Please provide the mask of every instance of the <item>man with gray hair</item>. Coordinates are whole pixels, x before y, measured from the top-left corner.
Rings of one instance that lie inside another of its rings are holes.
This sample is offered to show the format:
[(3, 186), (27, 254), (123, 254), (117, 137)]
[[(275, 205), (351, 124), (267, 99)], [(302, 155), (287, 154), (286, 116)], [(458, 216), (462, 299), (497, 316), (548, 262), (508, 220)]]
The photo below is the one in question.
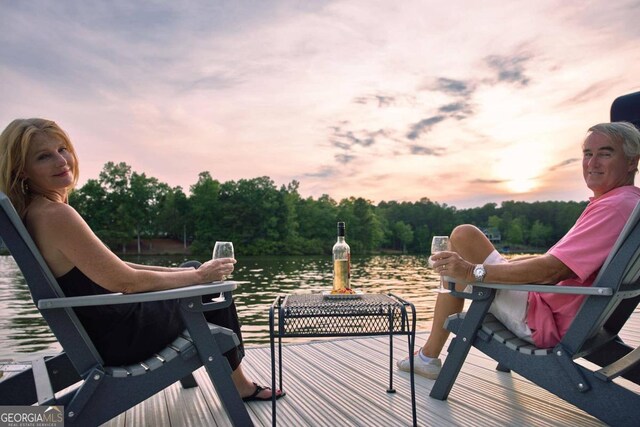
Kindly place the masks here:
[[(457, 289), (463, 290), (470, 282), (482, 282), (520, 284), (534, 283), (561, 286), (591, 286), (621, 231), (640, 199), (640, 189), (633, 184), (640, 157), (640, 131), (628, 122), (600, 123), (590, 128), (582, 147), (582, 166), (585, 183), (593, 194), (586, 208), (568, 233), (545, 254), (505, 260), (479, 229), (469, 224), (456, 227), (450, 237), (450, 250), (436, 253), (432, 257), (434, 268), (445, 280), (455, 282)], [(566, 333), (584, 298), (565, 294), (533, 293), (498, 290), (489, 311), (517, 336), (542, 348), (554, 347)], [(450, 333), (443, 327), (447, 317), (462, 310), (464, 300), (447, 293), (440, 293), (437, 298), (432, 329), (425, 345), (413, 355), (415, 373), (436, 380), (441, 368), (440, 353)], [(409, 371), (409, 358), (398, 361), (399, 370)]]

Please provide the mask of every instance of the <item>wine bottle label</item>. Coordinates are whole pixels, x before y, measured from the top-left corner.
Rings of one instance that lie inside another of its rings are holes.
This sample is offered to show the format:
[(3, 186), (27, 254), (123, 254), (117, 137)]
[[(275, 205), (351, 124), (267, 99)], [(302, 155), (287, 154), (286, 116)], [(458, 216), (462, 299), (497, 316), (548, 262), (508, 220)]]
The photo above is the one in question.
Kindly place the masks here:
[(342, 289), (346, 289), (350, 288), (349, 283), (349, 277), (350, 263), (348, 259), (343, 259), (341, 260), (334, 260), (334, 269), (333, 286), (333, 290), (338, 291)]

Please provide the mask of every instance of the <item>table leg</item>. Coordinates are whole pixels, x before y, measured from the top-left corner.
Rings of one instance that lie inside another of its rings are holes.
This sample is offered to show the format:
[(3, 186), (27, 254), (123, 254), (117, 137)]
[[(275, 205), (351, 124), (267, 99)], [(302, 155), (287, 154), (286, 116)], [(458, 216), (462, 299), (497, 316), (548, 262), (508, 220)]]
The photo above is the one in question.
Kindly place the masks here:
[[(409, 344), (410, 375), (412, 408), (413, 426), (416, 427), (417, 425), (417, 416), (415, 394), (415, 383), (414, 362), (413, 353), (415, 346), (415, 340), (416, 318), (415, 307), (412, 303), (408, 303), (411, 309), (412, 316), (410, 328), (408, 330), (409, 334), (407, 340)], [(407, 323), (409, 323), (408, 318), (407, 319)]]
[[(414, 362), (413, 356), (415, 344), (416, 314), (415, 305), (392, 294), (390, 295), (401, 303), (402, 331), (406, 331), (408, 347), (408, 352), (410, 367), (411, 400), (412, 404), (412, 411), (413, 427), (417, 426), (417, 416), (415, 396), (415, 385)], [(408, 306), (411, 310), (411, 319), (409, 319), (409, 313), (407, 309)]]
[(276, 425), (276, 392), (275, 394), (276, 386), (275, 352), (274, 331), (274, 307), (277, 301), (279, 307), (279, 297), (277, 297), (275, 302), (271, 307), (269, 315), (269, 320), (271, 360), (271, 371), (272, 397), (272, 426), (275, 427)]
[(283, 387), (283, 373), (282, 368), (283, 364), (282, 359), (282, 338), (279, 334), (278, 337), (278, 353), (279, 379), (279, 388), (282, 389)]
[(393, 315), (394, 310), (390, 308), (388, 316), (389, 328), (389, 386), (386, 393), (395, 393), (396, 391), (393, 386)]

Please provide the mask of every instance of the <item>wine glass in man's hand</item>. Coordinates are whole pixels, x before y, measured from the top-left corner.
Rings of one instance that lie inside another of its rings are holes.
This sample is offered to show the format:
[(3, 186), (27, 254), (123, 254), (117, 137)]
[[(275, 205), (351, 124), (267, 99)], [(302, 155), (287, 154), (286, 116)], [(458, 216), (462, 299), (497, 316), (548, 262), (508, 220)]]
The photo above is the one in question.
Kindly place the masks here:
[[(431, 255), (429, 260), (429, 264), (433, 269), (433, 261), (431, 260), (431, 256), (439, 252), (444, 251), (449, 249), (449, 236), (434, 236), (432, 240), (431, 249)], [(445, 285), (445, 281), (449, 279), (441, 275), (440, 281), (439, 288), (437, 292), (445, 293), (450, 292)]]

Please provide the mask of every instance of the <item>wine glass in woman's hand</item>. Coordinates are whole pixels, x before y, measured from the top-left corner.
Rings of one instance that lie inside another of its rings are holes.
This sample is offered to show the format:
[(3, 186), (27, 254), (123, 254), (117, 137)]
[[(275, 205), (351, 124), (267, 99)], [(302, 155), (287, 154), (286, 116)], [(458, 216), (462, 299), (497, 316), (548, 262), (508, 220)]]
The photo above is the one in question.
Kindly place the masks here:
[(232, 242), (228, 242), (216, 241), (213, 251), (212, 259), (227, 258), (234, 258), (234, 250)]
[[(217, 241), (214, 246), (212, 259), (229, 258), (235, 259), (234, 254), (234, 250), (232, 242)], [(227, 277), (223, 276), (222, 280), (225, 280)]]

